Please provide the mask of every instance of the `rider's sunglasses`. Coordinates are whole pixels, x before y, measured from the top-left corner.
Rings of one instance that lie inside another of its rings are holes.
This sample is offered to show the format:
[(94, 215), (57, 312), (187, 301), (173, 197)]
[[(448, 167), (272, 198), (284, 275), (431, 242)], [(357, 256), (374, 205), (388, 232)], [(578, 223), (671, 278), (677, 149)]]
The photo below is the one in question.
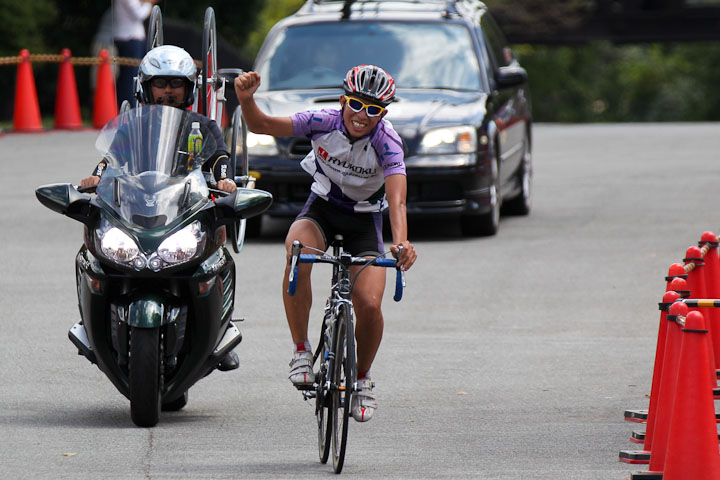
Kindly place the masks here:
[(344, 97), (349, 108), (354, 112), (358, 113), (365, 109), (368, 116), (373, 117), (380, 115), (385, 111), (385, 108), (381, 106), (372, 104), (367, 104), (355, 98), (345, 95)]
[(151, 80), (151, 86), (158, 88), (165, 88), (169, 84), (171, 88), (179, 88), (185, 86), (185, 80), (181, 78), (168, 78), (156, 77)]

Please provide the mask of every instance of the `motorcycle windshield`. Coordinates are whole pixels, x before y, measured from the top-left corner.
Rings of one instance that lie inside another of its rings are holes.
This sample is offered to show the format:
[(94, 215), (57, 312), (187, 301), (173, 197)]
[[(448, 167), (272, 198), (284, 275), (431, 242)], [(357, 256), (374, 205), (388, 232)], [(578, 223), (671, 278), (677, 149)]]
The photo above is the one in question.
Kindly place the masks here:
[[(149, 105), (129, 110), (110, 121), (102, 130), (96, 142), (96, 147), (108, 164), (96, 191), (99, 199), (128, 223), (145, 228), (158, 228), (169, 224), (189, 210), (201, 203), (208, 202), (209, 190), (201, 169), (202, 165), (215, 151), (217, 146), (214, 137), (207, 126), (207, 120), (197, 113), (169, 106)], [(202, 137), (202, 147), (199, 153), (188, 153), (188, 139), (193, 122), (200, 122)]]

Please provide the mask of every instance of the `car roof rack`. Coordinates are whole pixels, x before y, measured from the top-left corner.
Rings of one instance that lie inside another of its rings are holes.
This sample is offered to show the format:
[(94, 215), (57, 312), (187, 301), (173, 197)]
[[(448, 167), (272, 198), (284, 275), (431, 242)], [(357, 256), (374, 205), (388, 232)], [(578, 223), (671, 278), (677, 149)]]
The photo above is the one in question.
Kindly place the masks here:
[(305, 13), (310, 13), (314, 11), (316, 6), (338, 4), (342, 4), (341, 14), (342, 13), (341, 19), (349, 19), (353, 10), (353, 4), (374, 4), (375, 6), (397, 4), (435, 5), (439, 7), (438, 10), (443, 12), (444, 17), (449, 17), (455, 15), (461, 15), (461, 9), (458, 8), (459, 4), (468, 3), (481, 3), (479, 0), (465, 0), (308, 0), (304, 7)]

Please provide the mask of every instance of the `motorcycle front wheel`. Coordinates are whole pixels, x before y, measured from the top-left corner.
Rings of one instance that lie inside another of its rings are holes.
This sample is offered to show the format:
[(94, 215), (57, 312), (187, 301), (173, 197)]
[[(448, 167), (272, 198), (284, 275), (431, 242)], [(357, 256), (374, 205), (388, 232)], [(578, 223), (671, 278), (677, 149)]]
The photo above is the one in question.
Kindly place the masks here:
[(140, 427), (153, 427), (158, 423), (161, 407), (161, 395), (162, 383), (160, 353), (160, 333), (159, 328), (144, 328), (132, 327), (130, 333), (129, 383), (131, 410), (131, 417), (134, 424)]

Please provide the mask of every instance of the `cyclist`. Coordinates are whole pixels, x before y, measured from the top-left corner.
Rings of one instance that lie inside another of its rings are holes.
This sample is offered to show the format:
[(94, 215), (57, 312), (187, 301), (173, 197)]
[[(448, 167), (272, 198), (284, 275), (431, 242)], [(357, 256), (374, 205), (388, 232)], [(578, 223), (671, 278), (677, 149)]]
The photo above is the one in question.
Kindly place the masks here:
[[(144, 56), (138, 71), (138, 90), (135, 97), (142, 104), (166, 105), (183, 109), (190, 107), (194, 103), (196, 72), (195, 63), (191, 56), (182, 48), (170, 45), (164, 45), (153, 49)], [(214, 120), (198, 115), (199, 119), (212, 133), (218, 148), (203, 166), (203, 170), (211, 170), (217, 182), (216, 188), (229, 193), (234, 192), (237, 187), (230, 175), (234, 175), (227, 147), (224, 142), (222, 132)], [(101, 160), (95, 168), (92, 175), (81, 180), (80, 187), (91, 187), (97, 185), (107, 165), (106, 160)], [(218, 369), (222, 371), (234, 370), (239, 367), (239, 359), (235, 352), (231, 351), (220, 362)]]
[[(153, 49), (145, 55), (138, 69), (138, 90), (135, 97), (142, 104), (151, 104), (166, 105), (184, 109), (189, 107), (194, 103), (195, 92), (196, 68), (194, 60), (185, 50), (179, 47), (170, 45), (164, 45)], [(201, 122), (210, 129), (217, 143), (217, 150), (205, 164), (202, 169), (212, 171), (217, 183), (217, 189), (230, 193), (236, 189), (236, 185), (232, 179), (232, 166), (222, 133), (216, 122), (208, 117), (201, 117)], [(81, 180), (81, 187), (89, 187), (97, 185), (107, 165), (105, 161), (100, 161), (91, 175)]]
[[(376, 65), (360, 65), (349, 70), (343, 82), (344, 95), (340, 96), (340, 109), (301, 112), (288, 117), (267, 116), (256, 104), (253, 96), (262, 80), (257, 72), (246, 72), (236, 78), (234, 86), (248, 127), (252, 132), (277, 136), (305, 137), (311, 139), (313, 149), (302, 162), (302, 166), (314, 179), (309, 197), (304, 207), (289, 229), (285, 243), (288, 259), (283, 284), (283, 299), (292, 338), (295, 345), (289, 378), (295, 386), (311, 385), (314, 380), (312, 353), (307, 331), (311, 304), (310, 264), (299, 265), (297, 293), (293, 297), (287, 294), (290, 252), (293, 240), (298, 240), (305, 246), (326, 250), (336, 234), (344, 235), (344, 248), (355, 256), (373, 256), (383, 252), (382, 225), (382, 210), (388, 205), (393, 244), (391, 248), (401, 269), (408, 270), (418, 257), (413, 245), (408, 241), (406, 211), (406, 182), (402, 143), (389, 121), (384, 119), (387, 107), (394, 99), (395, 85), (390, 75)], [(381, 307), (386, 273), (382, 267), (368, 267), (356, 279), (352, 295), (357, 321), (356, 331), (358, 380), (358, 390), (353, 394), (352, 413), (356, 421), (370, 421), (377, 406), (370, 369), (381, 342), (384, 322)]]

